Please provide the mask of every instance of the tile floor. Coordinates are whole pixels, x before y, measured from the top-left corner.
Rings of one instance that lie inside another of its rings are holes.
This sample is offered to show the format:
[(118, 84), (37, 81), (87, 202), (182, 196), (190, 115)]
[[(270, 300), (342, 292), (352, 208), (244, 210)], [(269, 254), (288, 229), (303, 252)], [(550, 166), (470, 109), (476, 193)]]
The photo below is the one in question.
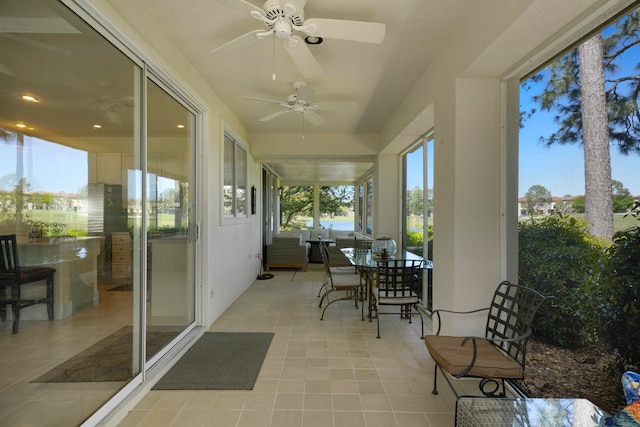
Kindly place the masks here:
[[(331, 305), (321, 322), (318, 293), (322, 280), (322, 271), (319, 265), (311, 265), (306, 273), (292, 270), (275, 270), (273, 279), (255, 282), (211, 327), (211, 331), (275, 332), (274, 338), (254, 389), (249, 391), (150, 391), (118, 426), (123, 427), (163, 426), (184, 427), (207, 426), (264, 427), (268, 426), (289, 427), (361, 427), (415, 426), (442, 427), (453, 426), (455, 401), (447, 385), (442, 383), (438, 397), (432, 394), (433, 363), (421, 339), (418, 319), (411, 324), (394, 316), (381, 317), (381, 339), (376, 339), (376, 322), (361, 321), (360, 314), (349, 301), (341, 301)], [(425, 333), (430, 333), (430, 320), (425, 317)], [(474, 395), (473, 384), (464, 384)]]

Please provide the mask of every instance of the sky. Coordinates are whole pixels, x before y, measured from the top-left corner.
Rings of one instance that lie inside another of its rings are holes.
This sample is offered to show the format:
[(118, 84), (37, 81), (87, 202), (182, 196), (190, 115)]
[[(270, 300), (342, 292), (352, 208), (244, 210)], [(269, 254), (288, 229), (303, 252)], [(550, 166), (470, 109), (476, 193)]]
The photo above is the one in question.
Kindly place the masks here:
[[(520, 130), (519, 196), (524, 196), (528, 189), (535, 185), (541, 185), (551, 192), (552, 196), (579, 195), (584, 195), (584, 167), (583, 150), (580, 144), (559, 145), (548, 148), (539, 142), (541, 137), (549, 137), (558, 127), (554, 118), (555, 112), (538, 112), (524, 122), (524, 128)], [(616, 147), (611, 146), (611, 159), (612, 179), (619, 181), (635, 196), (640, 195), (640, 156), (636, 154), (624, 156), (619, 153)], [(521, 111), (527, 111), (534, 105), (531, 99), (532, 93), (537, 93), (534, 88), (534, 92), (521, 90)]]

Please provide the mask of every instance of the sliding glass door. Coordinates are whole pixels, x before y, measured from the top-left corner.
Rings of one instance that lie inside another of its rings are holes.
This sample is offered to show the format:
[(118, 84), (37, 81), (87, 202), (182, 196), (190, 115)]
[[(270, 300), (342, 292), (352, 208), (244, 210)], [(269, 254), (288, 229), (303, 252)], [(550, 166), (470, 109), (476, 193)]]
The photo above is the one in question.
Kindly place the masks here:
[[(24, 408), (43, 407), (42, 417), (52, 424), (78, 425), (167, 350), (172, 342), (194, 324), (196, 316), (194, 215), (196, 114), (178, 91), (147, 68), (141, 59), (120, 50), (60, 2), (53, 0), (0, 1), (0, 16), (5, 24), (0, 29), (0, 235), (16, 234), (21, 265), (54, 267), (54, 319), (49, 321), (46, 304), (39, 304), (20, 310), (19, 330), (14, 335), (12, 311), (0, 323), (0, 347), (6, 369), (0, 399), (7, 402), (15, 396), (33, 396), (32, 406), (21, 400)], [(47, 391), (57, 399), (38, 404), (42, 383), (47, 383)], [(35, 414), (16, 411), (16, 419), (31, 419)], [(83, 384), (82, 388), (68, 388), (70, 382)]]

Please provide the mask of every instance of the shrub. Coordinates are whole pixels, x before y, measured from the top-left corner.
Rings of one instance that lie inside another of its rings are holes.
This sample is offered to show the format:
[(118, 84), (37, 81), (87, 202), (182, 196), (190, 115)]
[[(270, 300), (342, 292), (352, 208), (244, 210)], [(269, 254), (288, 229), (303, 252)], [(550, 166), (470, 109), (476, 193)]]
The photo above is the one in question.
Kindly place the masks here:
[(624, 231), (617, 232), (614, 236), (613, 243), (607, 250), (608, 261), (604, 268), (603, 282), (607, 284), (607, 289), (602, 306), (602, 329), (601, 340), (604, 345), (618, 357), (618, 364), (617, 369), (621, 371), (626, 370), (628, 365), (640, 366), (640, 226), (636, 226)]
[(536, 323), (534, 333), (538, 338), (558, 346), (568, 348), (578, 346), (582, 347), (594, 345), (597, 339), (597, 317), (593, 313), (600, 304), (601, 289), (598, 283), (600, 267), (604, 253), (605, 243), (589, 234), (586, 221), (560, 215), (552, 215), (519, 223), (519, 283), (537, 290), (545, 295), (552, 295), (558, 298), (556, 304), (547, 304), (541, 308)]

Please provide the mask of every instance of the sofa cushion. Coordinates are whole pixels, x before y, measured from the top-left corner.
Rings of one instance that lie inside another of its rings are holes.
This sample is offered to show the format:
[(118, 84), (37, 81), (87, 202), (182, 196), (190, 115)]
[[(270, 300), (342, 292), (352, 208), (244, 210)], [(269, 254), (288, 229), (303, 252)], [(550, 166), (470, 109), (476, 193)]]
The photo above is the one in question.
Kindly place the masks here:
[(276, 234), (273, 238), (273, 243), (290, 245), (294, 243), (295, 241), (295, 244), (299, 245), (303, 242), (300, 235), (298, 235), (291, 233), (278, 233), (280, 234)]
[(336, 240), (339, 238), (346, 238), (353, 235), (352, 231), (343, 230), (339, 230), (329, 229), (329, 239)]
[(305, 242), (310, 239), (310, 235), (309, 230), (305, 230), (295, 229), (297, 230), (282, 231), (276, 235), (283, 236), (297, 236), (300, 238), (301, 242)]

